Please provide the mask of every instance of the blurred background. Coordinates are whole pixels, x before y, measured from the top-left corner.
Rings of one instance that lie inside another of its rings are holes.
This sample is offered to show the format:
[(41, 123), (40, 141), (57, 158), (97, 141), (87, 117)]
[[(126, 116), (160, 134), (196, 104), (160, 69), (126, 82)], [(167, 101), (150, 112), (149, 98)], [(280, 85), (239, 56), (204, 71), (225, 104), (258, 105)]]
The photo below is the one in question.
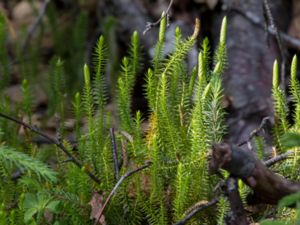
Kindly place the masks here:
[[(4, 22), (0, 28), (6, 31), (0, 38), (0, 87), (3, 98), (9, 99), (18, 105), (22, 100), (22, 82), (26, 79), (33, 89), (34, 112), (33, 123), (41, 123), (41, 118), (48, 117), (45, 127), (55, 130), (59, 121), (49, 110), (54, 108), (56, 98), (47, 98), (53, 94), (53, 88), (51, 84), (59, 81), (53, 80), (54, 67), (60, 67), (64, 75), (63, 88), (65, 92), (65, 101), (71, 106), (70, 102), (75, 92), (82, 89), (84, 62), (92, 66), (92, 58), (96, 42), (100, 35), (104, 36), (108, 53), (106, 73), (106, 80), (109, 92), (109, 103), (107, 107), (114, 113), (114, 99), (116, 80), (120, 70), (120, 59), (125, 55), (132, 32), (136, 31), (140, 34), (144, 57), (143, 62), (144, 68), (149, 67), (158, 33), (157, 25), (143, 35), (147, 22), (154, 22), (158, 20), (163, 12), (168, 8), (170, 1), (166, 0), (26, 0), (19, 1), (12, 0), (1, 0), (0, 4), (1, 18)], [(196, 17), (201, 19), (201, 28), (199, 41), (187, 59), (189, 69), (195, 66), (201, 43), (204, 37), (208, 37), (210, 41), (212, 52), (218, 40), (221, 20), (226, 14), (228, 18), (227, 45), (228, 49), (228, 67), (224, 76), (225, 97), (224, 104), (226, 108), (228, 120), (228, 139), (235, 143), (245, 140), (249, 135), (261, 122), (264, 117), (272, 115), (271, 87), (272, 83), (272, 66), (275, 59), (279, 59), (285, 72), (281, 80), (282, 87), (288, 87), (289, 77), (289, 68), (291, 57), (300, 51), (300, 1), (294, 0), (272, 0), (269, 4), (274, 21), (270, 20), (263, 6), (263, 0), (174, 0), (169, 11), (169, 26), (167, 31), (166, 54), (172, 51), (174, 42), (173, 36), (177, 25), (181, 28), (184, 38), (193, 32), (194, 21)], [(134, 98), (131, 111), (141, 110), (147, 117), (147, 106), (144, 98), (145, 68), (141, 73), (134, 90)], [(73, 123), (70, 119), (70, 130)], [(280, 41), (275, 38), (277, 33)]]

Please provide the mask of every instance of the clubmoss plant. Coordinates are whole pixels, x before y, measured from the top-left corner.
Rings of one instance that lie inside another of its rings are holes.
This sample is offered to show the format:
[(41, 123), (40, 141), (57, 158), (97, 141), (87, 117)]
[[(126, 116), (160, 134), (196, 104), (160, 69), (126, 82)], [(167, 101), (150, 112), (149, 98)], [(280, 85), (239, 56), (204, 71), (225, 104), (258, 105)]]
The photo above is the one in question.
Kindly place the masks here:
[[(180, 28), (176, 28), (174, 40), (174, 51), (165, 57), (164, 51), (167, 22), (163, 14), (158, 37), (151, 66), (147, 71), (146, 77), (145, 94), (149, 107), (149, 112), (132, 111), (133, 88), (142, 70), (142, 55), (138, 32), (132, 34), (128, 54), (121, 60), (120, 73), (116, 86), (116, 94), (111, 101), (116, 102), (117, 118), (112, 122), (112, 117), (107, 108), (108, 91), (105, 76), (108, 54), (106, 42), (102, 36), (98, 39), (95, 50), (92, 70), (87, 64), (83, 66), (83, 89), (72, 94), (74, 90), (67, 87), (71, 80), (67, 74), (76, 61), (80, 65), (79, 53), (72, 61), (63, 61), (52, 59), (49, 90), (54, 91), (49, 97), (49, 115), (60, 115), (61, 128), (65, 132), (58, 139), (64, 145), (66, 150), (74, 154), (83, 163), (81, 168), (72, 164), (72, 160), (52, 146), (37, 146), (30, 144), (30, 140), (22, 141), (16, 138), (18, 134), (13, 132), (16, 141), (7, 141), (5, 146), (13, 146), (18, 149), (30, 149), (31, 157), (37, 157), (36, 151), (52, 151), (48, 158), (43, 158), (43, 163), (38, 163), (34, 159), (29, 165), (28, 156), (21, 158), (19, 153), (12, 154), (10, 161), (15, 162), (14, 169), (5, 165), (0, 166), (1, 184), (10, 197), (0, 201), (0, 218), (7, 217), (6, 224), (40, 224), (44, 223), (71, 224), (89, 224), (96, 218), (92, 212), (96, 206), (91, 203), (96, 191), (105, 200), (117, 181), (116, 168), (120, 176), (150, 160), (151, 166), (124, 181), (103, 213), (107, 224), (149, 224), (162, 225), (171, 224), (183, 218), (191, 207), (198, 202), (206, 202), (213, 197), (212, 187), (217, 183), (217, 178), (208, 176), (207, 156), (212, 143), (221, 141), (226, 131), (224, 123), (225, 114), (222, 105), (223, 94), (222, 77), (227, 64), (226, 47), (226, 17), (222, 23), (219, 43), (212, 60), (208, 39), (204, 39), (198, 57), (198, 64), (191, 71), (187, 71), (186, 56), (196, 42), (200, 27), (199, 21), (196, 20), (194, 34), (183, 39)], [(222, 198), (218, 206), (202, 213), (190, 221), (190, 224), (214, 224), (223, 222), (228, 208), (227, 198)], [(75, 121), (74, 131), (76, 139), (75, 145), (66, 139), (64, 124), (68, 114), (65, 98), (66, 93), (73, 96), (72, 104)], [(24, 168), (30, 171), (21, 175), (22, 182), (18, 182), (18, 189), (11, 188), (12, 182), (10, 176), (14, 170)], [(26, 100), (26, 106), (15, 110), (12, 115), (32, 115), (30, 108), (30, 101)], [(3, 134), (1, 140), (6, 141), (9, 129), (7, 121), (0, 119), (0, 128)], [(0, 106), (1, 112), (8, 113), (12, 112), (7, 103), (1, 101)], [(91, 172), (100, 179), (100, 183), (94, 182), (87, 176), (87, 172)], [(43, 215), (47, 208), (54, 215), (50, 222)], [(53, 31), (54, 41), (59, 41), (62, 35), (60, 31)], [(24, 80), (24, 95), (29, 97), (29, 85)], [(50, 11), (50, 24), (54, 27), (57, 22)], [(16, 206), (6, 210), (5, 205), (16, 202)], [(116, 147), (111, 144), (112, 134), (116, 138)], [(112, 124), (117, 124), (114, 132), (109, 133)], [(83, 15), (76, 26), (84, 23)], [(83, 34), (72, 38), (83, 40)], [(44, 165), (48, 162), (52, 164), (52, 169)], [(85, 129), (81, 128), (82, 121), (85, 121)], [(7, 159), (0, 153), (0, 160)], [(100, 207), (103, 200), (99, 200), (97, 207)], [(30, 206), (28, 198), (35, 203)], [(217, 212), (218, 217), (210, 216)], [(144, 124), (148, 124), (147, 129), (143, 128)], [(113, 158), (113, 153), (117, 156), (117, 160)], [(119, 165), (113, 165), (118, 160)], [(56, 182), (49, 182), (54, 180), (54, 173)]]

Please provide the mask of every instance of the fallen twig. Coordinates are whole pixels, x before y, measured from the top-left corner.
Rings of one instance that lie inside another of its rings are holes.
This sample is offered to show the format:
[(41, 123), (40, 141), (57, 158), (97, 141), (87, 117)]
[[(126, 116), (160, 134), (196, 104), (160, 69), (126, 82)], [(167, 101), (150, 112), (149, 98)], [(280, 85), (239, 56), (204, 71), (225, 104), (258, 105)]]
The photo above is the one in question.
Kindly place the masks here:
[(99, 213), (99, 215), (94, 224), (95, 225), (97, 225), (107, 205), (113, 196), (116, 191), (125, 179), (130, 176), (140, 171), (149, 167), (152, 163), (149, 161), (142, 165), (142, 166), (127, 172), (127, 173), (122, 176), (116, 184), (110, 193), (102, 207)]
[(294, 154), (294, 151), (286, 151), (288, 152), (279, 155), (268, 160), (264, 161), (265, 166), (269, 167), (277, 163), (278, 162), (286, 159), (293, 154)]
[(166, 10), (163, 15), (162, 15), (160, 19), (159, 19), (155, 22), (147, 22), (145, 30), (143, 31), (143, 35), (145, 35), (148, 31), (152, 29), (152, 27), (157, 26), (163, 18), (167, 16), (168, 19), (169, 15), (169, 12), (171, 8), (171, 7), (173, 4), (174, 0), (170, 0), (170, 2), (167, 9)]
[(38, 26), (42, 20), (46, 12), (48, 6), (51, 1), (52, 0), (44, 0), (44, 1), (39, 11), (39, 13), (36, 19), (30, 26), (28, 30), (28, 32), (24, 40), (21, 50), (22, 54), (24, 54), (26, 52), (28, 45), (29, 42)]
[(211, 206), (216, 204), (219, 201), (220, 197), (217, 197), (213, 199), (209, 202), (205, 204), (199, 205), (181, 220), (174, 224), (175, 225), (183, 225), (189, 221), (194, 215), (203, 210)]
[[(83, 168), (83, 163), (78, 160), (63, 144), (62, 142), (57, 139), (53, 138), (50, 136), (41, 131), (37, 128), (26, 123), (18, 119), (11, 117), (0, 112), (0, 117), (7, 119), (16, 123), (22, 126), (43, 137), (50, 142), (54, 144), (60, 149), (64, 152), (64, 154), (68, 156), (68, 157), (75, 165), (81, 169)], [(85, 173), (94, 181), (98, 184), (100, 184), (100, 181), (98, 177), (88, 170), (84, 170)]]

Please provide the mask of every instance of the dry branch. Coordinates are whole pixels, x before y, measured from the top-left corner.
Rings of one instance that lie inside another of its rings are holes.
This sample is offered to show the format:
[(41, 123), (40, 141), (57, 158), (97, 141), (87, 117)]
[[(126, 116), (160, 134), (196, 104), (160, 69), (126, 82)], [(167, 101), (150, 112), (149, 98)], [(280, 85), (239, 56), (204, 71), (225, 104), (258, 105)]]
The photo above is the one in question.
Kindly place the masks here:
[(124, 180), (135, 173), (136, 173), (144, 169), (148, 168), (151, 164), (150, 160), (143, 165), (142, 166), (127, 172), (127, 173), (122, 176), (116, 184), (110, 193), (102, 207), (99, 213), (96, 214), (99, 215), (94, 224), (95, 225), (97, 225), (106, 207), (113, 196), (114, 194), (117, 190)]
[[(71, 162), (72, 162), (78, 167), (81, 169), (83, 168), (83, 163), (76, 158), (63, 144), (60, 140), (53, 138), (45, 133), (41, 131), (37, 128), (26, 123), (22, 121), (4, 114), (0, 112), (0, 117), (4, 118), (22, 126), (41, 136), (47, 140), (51, 143), (56, 145), (58, 148), (62, 150), (65, 155), (67, 155)], [(92, 180), (98, 184), (102, 183), (101, 182), (99, 178), (94, 174), (90, 171), (85, 169), (84, 171)]]
[(265, 161), (264, 160), (264, 164), (268, 167), (269, 167), (277, 163), (278, 162), (282, 161), (286, 159), (290, 156), (294, 154), (294, 151), (286, 151), (288, 152), (284, 153), (272, 158)]
[(159, 24), (164, 17), (167, 17), (167, 20), (169, 16), (169, 12), (171, 8), (171, 7), (173, 4), (174, 0), (170, 0), (170, 2), (166, 10), (163, 14), (160, 19), (159, 19), (155, 22), (147, 22), (145, 30), (143, 31), (143, 35), (145, 35), (148, 31), (152, 29), (152, 27), (159, 25)]
[(187, 222), (195, 215), (199, 212), (211, 206), (216, 204), (219, 201), (220, 197), (218, 197), (211, 200), (211, 201), (205, 204), (203, 204), (199, 205), (181, 220), (175, 223), (174, 225), (183, 225)]
[(300, 183), (293, 182), (286, 179), (276, 174), (266, 167), (266, 165), (255, 157), (253, 153), (249, 151), (241, 149), (235, 146), (231, 146), (225, 143), (213, 145), (212, 158), (210, 162), (210, 172), (214, 173), (221, 168), (227, 170), (231, 175), (241, 179), (246, 184), (253, 190), (255, 198), (252, 202), (259, 203), (273, 204), (277, 204), (279, 200), (283, 197), (296, 192), (300, 190)]

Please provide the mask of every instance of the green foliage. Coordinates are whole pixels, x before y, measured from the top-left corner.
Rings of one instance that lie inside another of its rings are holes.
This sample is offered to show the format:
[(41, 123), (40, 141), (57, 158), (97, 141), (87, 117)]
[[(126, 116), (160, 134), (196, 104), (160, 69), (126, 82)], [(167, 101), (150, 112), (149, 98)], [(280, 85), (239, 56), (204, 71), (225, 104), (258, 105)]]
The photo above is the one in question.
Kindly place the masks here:
[(254, 140), (255, 140), (256, 154), (260, 160), (264, 160), (264, 150), (265, 144), (263, 138), (259, 136), (256, 136)]
[(291, 132), (284, 134), (281, 138), (281, 142), (282, 142), (284, 147), (288, 149), (295, 148), (295, 147), (299, 147), (300, 145), (300, 134), (298, 133), (292, 132)]
[(226, 198), (221, 198), (219, 202), (218, 203), (218, 214), (217, 218), (218, 218), (217, 224), (224, 224), (226, 214), (228, 213), (229, 209), (229, 203)]
[(7, 36), (7, 31), (6, 20), (4, 15), (1, 11), (0, 16), (0, 62), (1, 60), (0, 71), (1, 76), (0, 83), (0, 90), (7, 86), (9, 84), (11, 77), (10, 79), (9, 65), (9, 61), (6, 44)]
[(82, 108), (82, 103), (81, 99), (80, 94), (81, 93), (77, 92), (74, 97), (74, 102), (73, 100), (72, 104), (74, 111), (73, 113), (75, 118), (75, 132), (77, 140), (79, 138), (81, 133), (80, 128), (81, 121), (82, 115), (82, 111), (81, 106)]
[[(286, 96), (283, 91), (279, 86), (279, 70), (277, 61), (274, 62), (273, 73), (273, 95), (275, 114), (274, 112), (275, 119), (274, 130), (274, 142), (276, 150), (280, 152), (285, 152), (289, 149), (293, 153), (285, 160), (280, 165), (276, 165), (276, 169), (281, 174), (295, 180), (299, 180), (298, 168), (299, 162), (299, 155), (298, 148), (300, 144), (299, 126), (300, 122), (299, 111), (300, 103), (299, 98), (300, 94), (300, 85), (296, 75), (297, 67), (297, 57), (294, 55), (291, 67), (290, 92), (293, 105), (292, 107), (293, 111), (289, 112), (287, 103), (288, 101)], [(278, 209), (275, 215), (276, 220), (264, 220), (260, 223), (264, 225), (269, 224), (299, 224), (300, 220), (299, 193), (295, 193), (282, 199), (278, 205)], [(260, 149), (264, 140), (260, 137), (256, 137), (256, 141), (257, 149)], [(293, 121), (289, 123), (288, 119), (289, 113), (293, 116)], [(287, 208), (284, 208), (288, 206), (296, 206), (295, 210)]]
[(300, 193), (298, 192), (293, 194), (292, 194), (281, 199), (280, 204), (279, 202), (278, 207), (284, 207), (291, 206), (300, 202)]
[(52, 213), (57, 214), (60, 212), (59, 206), (61, 202), (57, 200), (53, 200), (50, 196), (45, 193), (41, 192), (36, 193), (38, 194), (26, 194), (24, 200), (22, 207), (25, 211), (24, 216), (24, 223), (27, 224), (35, 224), (34, 221), (38, 224), (46, 223), (45, 222), (45, 220), (44, 215), (46, 209)]
[(280, 141), (280, 137), (285, 133), (288, 131), (289, 125), (287, 120), (288, 112), (287, 102), (282, 89), (279, 86), (279, 75), (278, 62), (275, 60), (273, 68), (273, 86), (272, 90), (273, 92), (274, 108), (274, 112), (275, 122), (274, 131), (275, 141), (277, 141), (276, 146), (277, 147), (279, 151), (283, 151), (282, 148)]
[(30, 87), (28, 82), (25, 78), (22, 83), (22, 88), (21, 86), (23, 98), (22, 107), (24, 112), (29, 119), (29, 123), (31, 124), (32, 116), (32, 109), (33, 105), (32, 103), (33, 101)]
[(296, 216), (290, 216), (290, 218), (286, 220), (263, 220), (261, 223), (261, 224), (266, 225), (286, 225), (299, 224), (300, 220), (300, 204), (299, 206), (300, 200), (300, 193), (299, 192), (292, 194), (281, 199), (278, 205), (278, 208), (279, 210), (285, 207), (297, 206), (296, 212)]
[(94, 129), (94, 123), (93, 119), (94, 111), (94, 101), (93, 96), (91, 83), (90, 72), (88, 65), (85, 64), (84, 67), (84, 87), (82, 99), (83, 99), (83, 108), (85, 111), (86, 117), (87, 115), (88, 123), (89, 133), (92, 134)]
[(128, 58), (125, 57), (122, 61), (122, 75), (123, 76), (118, 79), (118, 93), (117, 97), (118, 101), (118, 106), (121, 124), (121, 128), (125, 130), (126, 131), (131, 131), (133, 128), (133, 122), (131, 114), (131, 100), (130, 102), (131, 97), (131, 93), (133, 89), (134, 80), (135, 78), (131, 68), (130, 67)]
[(264, 225), (293, 225), (293, 223), (289, 223), (282, 221), (267, 220), (263, 221), (259, 224)]
[(190, 176), (187, 174), (185, 174), (183, 173), (184, 169), (182, 163), (179, 163), (178, 167), (177, 168), (177, 172), (175, 186), (176, 194), (175, 192), (174, 207), (174, 217), (175, 221), (177, 221), (183, 219), (185, 210), (184, 209), (188, 206), (184, 205), (186, 204), (186, 200), (188, 196), (188, 187)]
[[(9, 179), (4, 186), (7, 196), (0, 201), (0, 218), (7, 217), (16, 224), (44, 224), (48, 223), (75, 224), (91, 224), (91, 200), (96, 190), (105, 200), (117, 181), (112, 153), (111, 137), (108, 132), (113, 123), (116, 129), (115, 135), (117, 147), (116, 151), (120, 165), (119, 176), (124, 175), (128, 170), (138, 167), (148, 159), (152, 162), (151, 167), (123, 183), (109, 204), (104, 213), (107, 224), (145, 224), (166, 225), (182, 219), (194, 203), (208, 201), (213, 194), (212, 187), (217, 183), (217, 179), (208, 175), (208, 164), (207, 157), (212, 143), (221, 141), (226, 131), (224, 121), (222, 75), (226, 66), (226, 18), (223, 19), (219, 44), (212, 60), (208, 39), (204, 39), (198, 58), (198, 66), (191, 71), (187, 71), (186, 56), (195, 45), (199, 31), (199, 22), (196, 21), (195, 32), (190, 36), (183, 39), (180, 28), (176, 28), (174, 49), (169, 55), (165, 55), (164, 50), (167, 21), (166, 17), (162, 18), (151, 68), (147, 69), (145, 92), (149, 107), (147, 115), (132, 110), (133, 91), (136, 81), (142, 70), (142, 54), (138, 33), (134, 32), (131, 38), (127, 55), (122, 59), (117, 84), (111, 88), (117, 90), (115, 95), (111, 95), (111, 101), (116, 104), (117, 118), (112, 118), (112, 114), (107, 108), (107, 98), (109, 94), (106, 83), (106, 74), (110, 48), (103, 36), (98, 39), (91, 69), (86, 63), (83, 67), (83, 76), (79, 78), (75, 65), (83, 65), (82, 49), (86, 19), (85, 15), (80, 15), (75, 23), (75, 33), (70, 32), (71, 40), (69, 44), (74, 52), (74, 59), (64, 60), (63, 55), (69, 52), (62, 42), (64, 34), (61, 27), (55, 29), (58, 23), (55, 16), (56, 12), (50, 8), (48, 16), (59, 58), (55, 57), (51, 60), (48, 86), (49, 94), (49, 116), (58, 115), (60, 119), (60, 138), (67, 150), (76, 156), (83, 164), (82, 168), (77, 167), (63, 154), (52, 146), (36, 146), (25, 141), (19, 141), (15, 127), (12, 133), (16, 141), (9, 141), (5, 133), (10, 131), (6, 121), (0, 119), (0, 128), (4, 133), (0, 140), (17, 149), (27, 149), (22, 152), (15, 151), (10, 147), (4, 147), (0, 154), (0, 159), (6, 162), (0, 166), (0, 176), (9, 177), (13, 169), (18, 168), (26, 172), (17, 182), (17, 189), (11, 188), (14, 182)], [(228, 205), (225, 198), (211, 211), (204, 212), (191, 222), (197, 224), (215, 224), (223, 221), (227, 211)], [(63, 124), (68, 116), (68, 95), (74, 96), (71, 103), (75, 126), (76, 144), (75, 148), (65, 139), (67, 131)], [(28, 80), (23, 81), (24, 106), (15, 110), (15, 114), (26, 115), (31, 118), (32, 114), (31, 90)], [(70, 83), (83, 78), (83, 88), (79, 93)], [(93, 183), (86, 174), (87, 170), (101, 179), (101, 184)], [(3, 101), (0, 105), (1, 112), (10, 113), (9, 103)], [(39, 161), (41, 155), (45, 161), (54, 163), (55, 172)], [(16, 202), (19, 208), (6, 210), (1, 205)], [(53, 218), (49, 223), (45, 215), (49, 210)], [(218, 212), (218, 216), (210, 218), (212, 212)], [(84, 120), (86, 123), (85, 128), (81, 128)], [(4, 192), (0, 192), (0, 197), (5, 196)], [(36, 151), (46, 151), (42, 155)], [(149, 128), (143, 128), (146, 122)], [(80, 41), (80, 46), (74, 46)], [(214, 61), (213, 67), (209, 66)]]
[(297, 57), (296, 54), (293, 58), (291, 66), (291, 74), (290, 87), (293, 101), (295, 108), (293, 115), (295, 122), (294, 128), (297, 130), (300, 128), (300, 84), (297, 78)]
[(64, 118), (64, 105), (65, 103), (64, 96), (66, 92), (66, 88), (64, 72), (63, 73), (64, 68), (64, 64), (60, 58), (54, 57), (53, 57), (50, 63), (50, 72), (49, 81), (50, 85), (48, 92), (50, 97), (49, 100), (49, 108), (50, 114), (55, 114), (53, 113), (58, 112), (60, 117), (63, 122)]
[[(66, 82), (66, 87), (70, 90), (70, 94), (74, 94), (74, 93), (80, 86), (83, 80), (81, 75), (82, 69), (84, 65), (87, 34), (88, 22), (88, 16), (86, 12), (80, 10), (80, 13), (76, 12), (75, 20), (66, 21), (65, 20), (63, 24), (59, 19), (59, 12), (55, 9), (54, 4), (50, 4), (47, 13), (48, 20), (47, 21), (50, 28), (50, 34), (52, 39), (53, 39), (55, 51), (58, 57), (61, 58), (64, 63), (63, 72), (64, 70), (64, 78)], [(65, 57), (70, 56), (72, 57)]]
[(297, 69), (297, 58), (298, 57), (294, 56), (292, 61), (291, 68), (290, 91), (294, 110), (291, 114), (294, 120), (292, 124), (289, 123), (288, 118), (288, 113), (287, 98), (279, 86), (279, 78), (278, 65), (277, 61), (274, 62), (273, 77), (273, 94), (275, 113), (275, 117), (274, 134), (276, 147), (279, 152), (284, 152), (292, 148), (295, 154), (287, 160), (281, 166), (281, 170), (283, 174), (287, 174), (297, 180), (299, 176), (296, 171), (297, 165), (299, 161), (299, 155), (296, 149), (298, 140), (298, 124), (300, 123), (300, 119), (298, 110), (300, 106), (299, 98), (299, 94), (300, 88), (296, 73)]
[(55, 172), (43, 163), (38, 160), (31, 157), (21, 152), (19, 152), (9, 147), (4, 146), (0, 146), (0, 159), (1, 163), (5, 165), (5, 167), (11, 169), (14, 167), (27, 172), (31, 172), (36, 174), (38, 178), (42, 178), (48, 181), (52, 182), (56, 182), (57, 180), (56, 176), (56, 172)]
[(101, 118), (105, 117), (104, 116), (104, 109), (106, 101), (106, 91), (104, 75), (105, 70), (106, 56), (106, 49), (104, 43), (104, 37), (100, 36), (98, 40), (97, 45), (95, 51), (94, 60), (95, 74), (93, 82), (93, 91), (94, 99), (98, 107), (98, 110)]

